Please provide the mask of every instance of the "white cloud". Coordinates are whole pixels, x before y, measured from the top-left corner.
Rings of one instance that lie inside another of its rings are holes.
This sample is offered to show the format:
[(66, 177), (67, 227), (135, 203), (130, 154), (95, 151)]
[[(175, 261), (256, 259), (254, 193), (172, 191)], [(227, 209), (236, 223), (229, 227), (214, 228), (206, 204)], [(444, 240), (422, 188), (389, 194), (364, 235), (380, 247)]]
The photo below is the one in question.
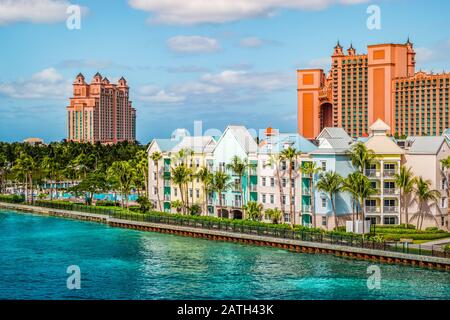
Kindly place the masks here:
[(278, 10), (283, 9), (316, 10), (322, 10), (333, 4), (349, 5), (368, 2), (370, 0), (129, 0), (129, 3), (132, 8), (152, 13), (152, 16), (148, 19), (151, 23), (174, 24), (224, 23), (248, 18), (273, 16)]
[(269, 72), (251, 72), (243, 70), (226, 70), (216, 74), (205, 74), (202, 78), (203, 81), (216, 85), (228, 87), (239, 88), (256, 89), (264, 91), (272, 91), (287, 88), (291, 84), (293, 77), (288, 74)]
[(330, 57), (322, 57), (324, 58), (319, 58), (310, 60), (308, 63), (308, 68), (318, 69), (322, 69), (326, 70), (330, 68), (331, 64), (331, 60)]
[(16, 81), (6, 82), (0, 82), (0, 94), (13, 98), (22, 99), (37, 99), (41, 98), (46, 99), (67, 99), (71, 93), (71, 84), (69, 80), (64, 80), (63, 76), (53, 68), (48, 68), (34, 74), (28, 79), (20, 79)]
[[(0, 25), (4, 25), (17, 22), (46, 23), (56, 23), (65, 21), (69, 15), (66, 12), (67, 8), (72, 5), (69, 1), (63, 0), (0, 0)], [(86, 13), (88, 8), (82, 7), (82, 13)]]
[(173, 51), (180, 53), (208, 53), (215, 52), (220, 50), (220, 44), (216, 39), (207, 37), (197, 36), (175, 36), (167, 40), (167, 46)]
[(240, 46), (243, 47), (251, 48), (260, 47), (264, 45), (264, 41), (261, 39), (257, 37), (248, 37), (240, 40), (239, 43)]
[(229, 103), (236, 103), (253, 101), (259, 99), (268, 99), (268, 95), (273, 92), (291, 88), (295, 88), (295, 79), (293, 75), (274, 72), (255, 72), (231, 70), (226, 70), (215, 74), (209, 73), (205, 74), (197, 80), (169, 86), (165, 88), (161, 88), (153, 85), (147, 85), (143, 86), (138, 89), (138, 99), (147, 102), (163, 104), (180, 104), (185, 103), (191, 105), (204, 105), (209, 107), (211, 105), (221, 105)]

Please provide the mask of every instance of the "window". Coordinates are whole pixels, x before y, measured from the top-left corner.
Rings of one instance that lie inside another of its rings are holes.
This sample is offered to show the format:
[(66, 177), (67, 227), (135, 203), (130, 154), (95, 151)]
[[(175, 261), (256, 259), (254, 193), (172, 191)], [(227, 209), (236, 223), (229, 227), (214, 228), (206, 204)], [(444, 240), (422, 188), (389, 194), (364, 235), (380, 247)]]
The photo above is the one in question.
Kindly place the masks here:
[(282, 180), (282, 187), (286, 187), (286, 180), (284, 177)]
[(396, 218), (394, 217), (384, 217), (384, 224), (396, 224)]
[(174, 196), (177, 196), (178, 189), (176, 188), (174, 188)]
[(273, 204), (274, 204), (274, 196), (272, 193), (270, 196), (270, 203)]
[(200, 198), (200, 190), (198, 189), (196, 189), (196, 198)]
[(445, 220), (444, 216), (441, 216), (441, 226), (444, 226), (445, 224)]
[(291, 188), (295, 188), (295, 179), (291, 179)]
[(193, 189), (189, 189), (189, 197), (192, 198), (193, 196)]
[(154, 187), (154, 195), (157, 195), (158, 191), (157, 187)]
[(444, 177), (441, 181), (441, 190), (445, 190), (446, 184), (445, 178)]
[(266, 177), (262, 177), (262, 186), (266, 186)]
[(326, 171), (327, 169), (327, 165), (326, 161), (321, 161), (321, 167), (322, 171)]
[(274, 187), (275, 181), (274, 183), (274, 178), (272, 178), (274, 177), (270, 178), (270, 186), (273, 187)]
[(326, 226), (327, 224), (327, 218), (328, 217), (324, 216), (322, 218), (322, 226)]
[(322, 208), (326, 208), (327, 206), (327, 202), (326, 198), (321, 198), (321, 204)]
[(281, 170), (285, 171), (287, 168), (286, 161), (282, 161), (281, 164)]
[(262, 201), (261, 199), (262, 203), (266, 203), (266, 194), (262, 194), (261, 197), (262, 195)]
[(153, 172), (153, 179), (156, 180), (157, 179), (157, 175), (156, 172)]
[(446, 198), (444, 197), (442, 198), (441, 199), (441, 208), (445, 208), (446, 206)]
[(284, 194), (282, 197), (282, 204), (285, 205), (286, 203), (286, 197)]

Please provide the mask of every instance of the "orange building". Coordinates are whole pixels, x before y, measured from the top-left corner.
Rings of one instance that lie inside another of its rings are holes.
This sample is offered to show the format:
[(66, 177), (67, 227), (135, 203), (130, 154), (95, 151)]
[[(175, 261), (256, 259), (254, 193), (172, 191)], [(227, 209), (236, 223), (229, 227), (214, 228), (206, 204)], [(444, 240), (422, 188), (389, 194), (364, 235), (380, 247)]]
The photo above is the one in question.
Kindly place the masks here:
[(449, 104), (448, 104), (450, 73), (437, 74), (427, 74), (423, 72), (415, 73), (415, 54), (412, 43), (408, 40), (405, 44), (388, 44), (368, 45), (368, 54), (357, 54), (352, 45), (345, 54), (342, 47), (338, 42), (331, 57), (331, 69), (327, 75), (322, 69), (309, 69), (297, 70), (298, 88), (298, 132), (308, 138), (314, 138), (327, 126), (343, 127), (353, 137), (367, 135), (369, 124), (380, 118), (392, 128), (391, 134), (406, 135), (440, 135), (449, 125)]
[(73, 96), (70, 100), (70, 104), (67, 108), (68, 116), (68, 140), (78, 142), (88, 142), (115, 143), (123, 141), (135, 142), (136, 115), (136, 111), (129, 100), (129, 88), (126, 81), (123, 77), (119, 79), (118, 84), (111, 84), (107, 77), (103, 78), (99, 73), (95, 75), (90, 84), (86, 84), (84, 76), (80, 73), (76, 78), (73, 84)]

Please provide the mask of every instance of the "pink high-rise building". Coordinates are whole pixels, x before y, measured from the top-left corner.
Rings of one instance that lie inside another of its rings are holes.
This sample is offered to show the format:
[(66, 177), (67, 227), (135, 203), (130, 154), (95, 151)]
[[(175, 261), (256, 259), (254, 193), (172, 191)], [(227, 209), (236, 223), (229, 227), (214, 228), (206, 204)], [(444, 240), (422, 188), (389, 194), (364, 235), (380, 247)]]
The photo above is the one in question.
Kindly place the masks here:
[(136, 110), (132, 107), (132, 103), (129, 99), (129, 88), (126, 81), (123, 77), (119, 79), (118, 84), (111, 84), (107, 77), (103, 78), (99, 73), (95, 75), (90, 84), (86, 83), (84, 77), (80, 72), (73, 83), (73, 96), (70, 100), (70, 104), (67, 108), (68, 116), (68, 140), (77, 142), (104, 143), (115, 143), (123, 141), (135, 142), (136, 120)]

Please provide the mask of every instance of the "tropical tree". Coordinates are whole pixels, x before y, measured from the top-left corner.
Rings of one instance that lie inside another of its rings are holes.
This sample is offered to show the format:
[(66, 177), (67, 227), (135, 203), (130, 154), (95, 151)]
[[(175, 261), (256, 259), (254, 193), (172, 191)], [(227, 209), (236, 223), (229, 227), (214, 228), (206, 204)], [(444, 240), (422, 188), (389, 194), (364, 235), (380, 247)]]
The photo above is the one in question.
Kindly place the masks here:
[(205, 215), (207, 214), (208, 210), (207, 201), (208, 203), (208, 193), (211, 187), (213, 176), (212, 174), (207, 167), (204, 167), (200, 168), (197, 174), (197, 176), (201, 182), (203, 187), (204, 206), (203, 211)]
[(324, 173), (321, 173), (318, 181), (317, 186), (318, 190), (327, 193), (329, 197), (331, 202), (334, 220), (335, 228), (337, 228), (338, 224), (336, 212), (336, 207), (335, 200), (337, 193), (341, 192), (342, 184), (342, 177), (337, 173), (333, 171), (328, 171)]
[(57, 162), (56, 161), (55, 157), (45, 156), (44, 157), (41, 162), (41, 168), (45, 173), (45, 177), (50, 180), (50, 200), (54, 199), (53, 198), (53, 184), (56, 183), (59, 167)]
[(263, 205), (254, 201), (250, 201), (245, 205), (242, 207), (244, 208), (247, 218), (254, 221), (260, 221), (262, 217), (262, 215)]
[[(139, 176), (139, 180), (142, 180), (139, 184), (143, 182), (145, 191), (145, 195), (148, 199), (149, 194), (148, 183), (148, 175), (149, 169), (148, 171), (149, 166), (148, 161), (148, 155), (146, 151), (144, 150), (138, 150), (135, 156), (134, 160), (134, 164), (136, 169), (139, 174), (136, 176)], [(158, 190), (158, 203), (160, 203), (159, 200), (159, 187)], [(158, 178), (158, 174), (157, 172), (157, 176)], [(157, 178), (157, 182), (158, 184), (158, 180)]]
[(288, 162), (289, 186), (289, 192), (290, 216), (290, 220), (292, 227), (295, 223), (294, 208), (292, 180), (295, 167), (296, 161), (298, 157), (301, 153), (294, 148), (290, 147), (287, 148), (281, 151), (280, 155), (283, 160)]
[(376, 156), (374, 152), (366, 147), (366, 146), (363, 142), (359, 141), (351, 147), (350, 152), (350, 159), (353, 166), (362, 173), (363, 173), (365, 168), (369, 165), (375, 160)]
[(281, 222), (282, 216), (282, 212), (277, 208), (273, 209), (269, 209), (265, 210), (265, 216), (271, 220), (273, 224), (278, 224), (280, 220)]
[(171, 207), (175, 209), (176, 209), (177, 213), (180, 213), (182, 210), (184, 206), (182, 202), (178, 200), (175, 200), (171, 202)]
[(316, 221), (316, 217), (314, 193), (314, 177), (321, 172), (321, 168), (318, 167), (316, 162), (310, 161), (306, 161), (303, 165), (301, 169), (302, 173), (308, 175), (309, 179), (309, 187), (311, 211), (313, 215), (314, 224), (313, 224), (315, 229), (317, 225)]
[(245, 160), (241, 160), (240, 157), (239, 157), (235, 155), (231, 160), (231, 161), (226, 167), (233, 172), (233, 174), (237, 175), (239, 180), (239, 191), (241, 198), (241, 208), (242, 206), (244, 197), (243, 196), (242, 180), (246, 170), (249, 166), (247, 161)]
[(418, 207), (418, 211), (411, 219), (417, 218), (417, 225), (419, 230), (421, 230), (423, 222), (425, 215), (435, 220), (436, 224), (438, 224), (435, 216), (429, 211), (430, 201), (436, 206), (440, 196), (440, 191), (431, 189), (431, 181), (425, 180), (420, 176), (416, 181), (415, 193), (417, 197)]
[(6, 155), (0, 153), (0, 194), (4, 192), (6, 184), (6, 182), (8, 178), (8, 173), (10, 169), (10, 164)]
[[(447, 199), (449, 199), (450, 201), (450, 156), (446, 158), (441, 160), (442, 169), (445, 171), (446, 175)], [(450, 211), (450, 207), (449, 206), (447, 210)]]
[(186, 204), (184, 196), (185, 187), (188, 181), (189, 177), (189, 169), (184, 164), (180, 164), (180, 165), (171, 168), (171, 177), (172, 181), (178, 188), (180, 192), (183, 213), (185, 212)]
[(25, 197), (26, 201), (29, 201), (28, 192), (29, 188), (31, 191), (31, 202), (33, 202), (33, 177), (35, 172), (37, 168), (36, 163), (30, 155), (22, 153), (18, 159), (15, 162), (13, 169), (20, 177), (24, 178), (25, 192)]
[[(395, 174), (395, 183), (400, 189), (401, 209), (402, 207), (405, 215), (406, 222), (405, 223), (407, 229), (408, 227), (408, 223), (409, 219), (408, 214), (409, 203), (409, 199), (411, 195), (414, 190), (414, 186), (416, 182), (416, 179), (413, 174), (412, 169), (401, 165), (399, 174)], [(402, 214), (400, 214), (400, 224), (402, 224)]]
[(359, 194), (358, 187), (360, 184), (359, 180), (362, 179), (363, 174), (361, 172), (357, 171), (350, 174), (343, 180), (342, 191), (349, 193), (352, 199), (352, 217), (353, 223), (355, 220), (355, 214), (357, 219), (358, 219), (359, 209), (360, 208), (359, 203)]
[(356, 180), (357, 184), (356, 188), (357, 190), (359, 207), (361, 211), (362, 219), (363, 222), (362, 227), (363, 235), (365, 232), (365, 200), (376, 193), (376, 190), (373, 188), (369, 178), (361, 174)]
[[(159, 152), (153, 152), (150, 157), (154, 164), (156, 171), (156, 178), (157, 198), (159, 211), (162, 211), (161, 203), (160, 198), (159, 178), (159, 162), (162, 158), (162, 154)], [(149, 186), (145, 187), (148, 188), (148, 187)]]
[(108, 175), (114, 178), (117, 183), (122, 196), (122, 208), (124, 208), (124, 200), (125, 198), (127, 210), (129, 206), (129, 195), (131, 191), (135, 177), (135, 173), (134, 169), (131, 164), (127, 161), (115, 161), (108, 170)]
[(232, 187), (231, 177), (227, 174), (224, 172), (220, 171), (216, 171), (213, 175), (212, 179), (211, 188), (213, 191), (217, 192), (218, 198), (219, 199), (220, 217), (222, 217), (223, 206), (222, 203), (222, 193), (228, 190)]
[(102, 171), (98, 170), (93, 172), (88, 173), (86, 177), (79, 183), (75, 186), (69, 188), (69, 191), (77, 193), (84, 193), (85, 195), (84, 199), (87, 205), (92, 205), (94, 194), (108, 191), (109, 186), (107, 182), (107, 177)]

